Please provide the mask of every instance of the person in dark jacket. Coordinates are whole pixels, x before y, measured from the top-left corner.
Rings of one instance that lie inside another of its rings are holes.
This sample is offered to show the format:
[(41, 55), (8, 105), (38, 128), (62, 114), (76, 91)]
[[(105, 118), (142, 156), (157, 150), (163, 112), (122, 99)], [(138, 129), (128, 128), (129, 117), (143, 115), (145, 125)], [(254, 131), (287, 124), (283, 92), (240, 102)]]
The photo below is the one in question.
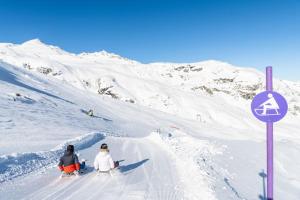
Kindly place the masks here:
[(74, 152), (74, 147), (73, 145), (69, 145), (68, 144), (67, 149), (64, 154), (60, 159), (58, 166), (61, 171), (62, 172), (66, 174), (79, 174), (79, 171), (81, 167), (81, 165), (78, 159), (78, 157)]

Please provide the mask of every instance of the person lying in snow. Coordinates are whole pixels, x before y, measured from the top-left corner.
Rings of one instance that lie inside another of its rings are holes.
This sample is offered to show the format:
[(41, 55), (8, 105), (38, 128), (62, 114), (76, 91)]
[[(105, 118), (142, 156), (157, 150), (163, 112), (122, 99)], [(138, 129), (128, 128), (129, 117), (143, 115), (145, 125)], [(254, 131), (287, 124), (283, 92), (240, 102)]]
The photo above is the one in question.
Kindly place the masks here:
[(73, 175), (73, 174), (77, 175), (79, 174), (79, 170), (85, 168), (85, 162), (83, 159), (82, 163), (79, 162), (78, 157), (74, 152), (74, 146), (72, 145), (68, 145), (66, 150), (64, 154), (60, 159), (58, 166), (62, 173), (69, 175)]
[(109, 153), (108, 145), (104, 143), (103, 143), (100, 148), (100, 152), (97, 155), (94, 162), (94, 167), (97, 172), (102, 173), (107, 173), (111, 170), (119, 166), (119, 162), (118, 161), (114, 162), (110, 154)]

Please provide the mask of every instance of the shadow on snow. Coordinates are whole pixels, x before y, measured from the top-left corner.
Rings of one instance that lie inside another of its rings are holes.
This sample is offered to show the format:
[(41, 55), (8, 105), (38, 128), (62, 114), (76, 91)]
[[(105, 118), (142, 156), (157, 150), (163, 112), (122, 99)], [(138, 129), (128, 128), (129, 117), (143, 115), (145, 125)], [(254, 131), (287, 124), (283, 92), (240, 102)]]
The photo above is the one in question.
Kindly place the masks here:
[(262, 179), (262, 184), (263, 192), (262, 196), (261, 193), (259, 196), (259, 200), (267, 200), (266, 193), (266, 179), (267, 175), (264, 171), (263, 169), (259, 174), (259, 175)]
[(26, 89), (31, 90), (35, 92), (37, 92), (41, 94), (48, 95), (46, 96), (52, 97), (57, 99), (62, 100), (69, 103), (73, 104), (75, 104), (71, 102), (62, 98), (49, 93), (38, 89), (25, 84), (17, 80), (17, 78), (15, 74), (10, 71), (7, 70), (1, 66), (0, 67), (0, 81), (9, 82), (7, 83), (13, 84), (17, 86), (22, 87)]
[(139, 167), (148, 161), (150, 159), (144, 159), (144, 160), (134, 163), (128, 165), (120, 166), (120, 172), (124, 173), (127, 172), (128, 172), (135, 169)]

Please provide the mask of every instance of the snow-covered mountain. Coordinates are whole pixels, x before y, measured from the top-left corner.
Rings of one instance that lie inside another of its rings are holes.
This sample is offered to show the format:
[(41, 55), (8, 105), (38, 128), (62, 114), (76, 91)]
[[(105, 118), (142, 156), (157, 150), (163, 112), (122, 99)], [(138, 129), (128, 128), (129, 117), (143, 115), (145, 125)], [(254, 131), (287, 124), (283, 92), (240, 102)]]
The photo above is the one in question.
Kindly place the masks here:
[[(262, 181), (258, 174), (265, 168), (264, 158), (265, 126), (253, 117), (250, 110), (251, 99), (258, 93), (264, 90), (265, 74), (254, 69), (237, 67), (227, 63), (212, 60), (194, 63), (155, 63), (145, 64), (103, 51), (92, 53), (73, 54), (35, 39), (21, 44), (0, 43), (0, 127), (1, 131), (0, 170), (0, 184), (4, 185), (3, 196), (16, 195), (11, 199), (17, 199), (24, 194), (28, 195), (39, 186), (28, 187), (30, 192), (20, 189), (15, 194), (15, 187), (8, 186), (9, 179), (30, 183), (30, 174), (36, 174), (36, 168), (45, 165), (45, 169), (51, 169), (50, 175), (46, 173), (50, 184), (55, 174), (54, 165), (65, 144), (76, 143), (84, 156), (89, 157), (93, 146), (99, 143), (104, 138), (115, 146), (120, 146), (129, 151), (133, 150), (125, 145), (121, 141), (134, 145), (139, 154), (146, 154), (153, 147), (157, 148), (152, 155), (147, 155), (152, 165), (158, 165), (163, 169), (153, 167), (159, 175), (166, 174), (165, 168), (175, 161), (176, 180), (168, 180), (174, 175), (166, 176), (166, 185), (154, 175), (149, 176), (151, 169), (146, 166), (143, 173), (125, 177), (124, 182), (131, 180), (133, 185), (140, 181), (145, 189), (128, 188), (124, 191), (142, 193), (139, 199), (168, 199), (165, 195), (174, 195), (169, 199), (257, 199), (262, 192)], [(299, 154), (300, 132), (300, 83), (274, 79), (274, 89), (285, 96), (289, 104), (289, 111), (285, 119), (275, 126), (276, 154), (275, 158), (276, 170), (276, 199), (295, 199), (300, 196), (300, 174), (297, 169), (300, 163), (296, 158)], [(98, 114), (98, 118), (91, 119), (81, 112), (91, 108)], [(116, 149), (116, 155), (129, 156)], [(27, 199), (39, 199), (37, 193)], [(160, 190), (165, 190), (169, 193), (162, 195)], [(139, 158), (133, 156), (127, 160)], [(125, 200), (133, 197), (124, 196)], [(157, 164), (164, 160), (165, 164)], [(86, 177), (85, 183), (90, 184)], [(45, 184), (46, 191), (50, 188)]]
[[(215, 110), (219, 111), (218, 115), (228, 115), (227, 110), (222, 114), (222, 104), (228, 105), (239, 110), (243, 110), (248, 115), (249, 110), (247, 106), (252, 98), (260, 91), (264, 90), (265, 80), (264, 74), (254, 69), (248, 68), (239, 68), (226, 63), (213, 60), (195, 63), (162, 63), (142, 64), (105, 51), (93, 53), (82, 53), (78, 55), (66, 52), (57, 47), (44, 44), (36, 38), (20, 45), (6, 44), (0, 44), (0, 58), (4, 62), (20, 67), (23, 67), (35, 73), (38, 72), (46, 76), (55, 78), (71, 84), (80, 89), (85, 90), (104, 95), (127, 102), (145, 106), (186, 118), (206, 122), (218, 121), (218, 117), (214, 116), (216, 114), (210, 113), (212, 104), (206, 102), (216, 98)], [(299, 116), (300, 112), (299, 104), (300, 84), (282, 80), (275, 80), (275, 89), (283, 94), (289, 101), (290, 113), (294, 116)], [(230, 125), (234, 121), (228, 119)], [(196, 99), (203, 99), (200, 101)]]

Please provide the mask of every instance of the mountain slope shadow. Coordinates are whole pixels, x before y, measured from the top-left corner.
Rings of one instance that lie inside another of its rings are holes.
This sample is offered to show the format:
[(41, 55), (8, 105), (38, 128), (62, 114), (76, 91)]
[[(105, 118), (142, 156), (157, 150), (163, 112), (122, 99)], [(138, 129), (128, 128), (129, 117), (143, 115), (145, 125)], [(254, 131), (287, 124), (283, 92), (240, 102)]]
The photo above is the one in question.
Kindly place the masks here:
[(57, 99), (62, 100), (69, 103), (73, 104), (75, 104), (71, 102), (62, 98), (49, 93), (38, 89), (25, 84), (19, 81), (18, 81), (16, 76), (13, 72), (9, 71), (1, 66), (0, 67), (0, 81), (3, 81), (8, 83), (13, 84), (17, 86), (22, 87), (26, 89), (31, 90), (35, 92), (49, 96)]
[(120, 166), (120, 172), (124, 173), (130, 171), (139, 167), (148, 161), (150, 159), (144, 159), (144, 160), (134, 163), (128, 165)]

